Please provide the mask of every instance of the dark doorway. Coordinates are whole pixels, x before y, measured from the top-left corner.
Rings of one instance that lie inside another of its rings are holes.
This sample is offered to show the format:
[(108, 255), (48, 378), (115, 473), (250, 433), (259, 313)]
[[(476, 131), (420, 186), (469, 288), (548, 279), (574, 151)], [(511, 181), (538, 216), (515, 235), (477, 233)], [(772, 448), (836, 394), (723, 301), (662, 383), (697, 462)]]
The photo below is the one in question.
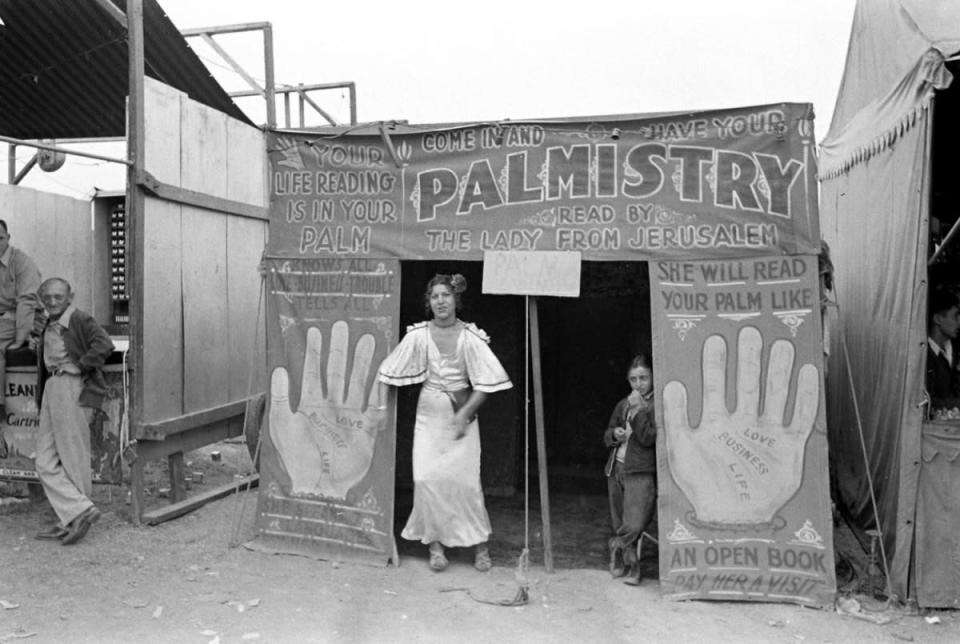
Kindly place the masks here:
[[(629, 392), (625, 379), (628, 363), (638, 351), (650, 351), (650, 311), (647, 264), (643, 262), (585, 262), (582, 269), (580, 298), (538, 297), (547, 455), (552, 489), (604, 493), (606, 484), (602, 473), (606, 452), (601, 438), (614, 404)], [(404, 333), (407, 326), (425, 319), (423, 294), (427, 281), (436, 273), (462, 273), (468, 281), (463, 319), (474, 322), (491, 336), (491, 346), (514, 382), (514, 388), (491, 397), (480, 416), (484, 455), (482, 464), (484, 489), (488, 494), (510, 496), (522, 482), (524, 437), (525, 297), (481, 294), (482, 263), (409, 261), (402, 264), (400, 333)], [(398, 402), (397, 437), (397, 480), (400, 487), (412, 486), (411, 464), (412, 430), (419, 386), (402, 388)], [(536, 473), (534, 436), (533, 394), (530, 390), (531, 472)]]
[[(615, 403), (630, 392), (624, 375), (634, 354), (651, 349), (651, 335), (648, 268), (645, 262), (585, 262), (581, 269), (581, 298), (538, 297), (546, 441), (555, 557), (558, 567), (603, 567), (609, 523), (603, 468), (607, 454), (601, 438)], [(494, 528), (492, 548), (497, 565), (505, 565), (523, 546), (524, 439), (525, 297), (481, 294), (482, 263), (447, 261), (402, 261), (400, 335), (408, 325), (425, 320), (424, 285), (437, 273), (462, 273), (468, 282), (462, 319), (475, 323), (491, 336), (491, 346), (512, 379), (515, 388), (492, 396), (481, 411), (482, 479)], [(403, 387), (398, 394), (395, 523), (398, 536), (412, 507), (412, 436), (419, 386)], [(532, 379), (529, 395), (530, 499), (534, 561), (542, 562)], [(401, 555), (424, 557), (425, 548), (397, 537)], [(655, 557), (649, 566), (655, 572)]]

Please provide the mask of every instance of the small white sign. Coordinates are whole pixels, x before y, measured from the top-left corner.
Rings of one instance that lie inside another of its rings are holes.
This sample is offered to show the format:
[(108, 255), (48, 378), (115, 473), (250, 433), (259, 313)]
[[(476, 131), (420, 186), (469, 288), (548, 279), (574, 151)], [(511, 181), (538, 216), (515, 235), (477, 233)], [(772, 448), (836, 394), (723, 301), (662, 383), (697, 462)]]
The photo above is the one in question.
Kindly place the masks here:
[(494, 294), (538, 295), (568, 297), (580, 297), (581, 253), (577, 251), (486, 251), (484, 255), (482, 293)]

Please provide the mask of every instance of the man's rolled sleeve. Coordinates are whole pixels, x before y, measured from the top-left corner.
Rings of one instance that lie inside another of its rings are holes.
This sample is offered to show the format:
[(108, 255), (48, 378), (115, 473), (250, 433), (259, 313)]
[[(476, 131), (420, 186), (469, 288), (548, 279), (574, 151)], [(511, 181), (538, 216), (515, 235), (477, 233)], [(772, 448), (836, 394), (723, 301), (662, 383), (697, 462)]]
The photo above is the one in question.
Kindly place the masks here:
[(36, 265), (30, 257), (22, 253), (15, 253), (11, 268), (15, 276), (17, 305), (16, 310), (16, 334), (14, 342), (20, 344), (26, 341), (34, 328), (34, 315), (39, 302), (37, 293), (41, 283), (40, 274)]

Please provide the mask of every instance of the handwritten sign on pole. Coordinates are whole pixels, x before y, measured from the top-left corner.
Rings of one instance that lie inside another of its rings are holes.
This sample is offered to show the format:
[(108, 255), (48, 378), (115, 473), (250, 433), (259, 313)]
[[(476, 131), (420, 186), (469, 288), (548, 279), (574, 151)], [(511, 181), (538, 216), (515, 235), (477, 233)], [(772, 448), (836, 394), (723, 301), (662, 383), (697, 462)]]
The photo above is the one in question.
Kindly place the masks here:
[(577, 251), (486, 251), (484, 255), (482, 293), (494, 294), (539, 295), (566, 297), (580, 297), (581, 252)]

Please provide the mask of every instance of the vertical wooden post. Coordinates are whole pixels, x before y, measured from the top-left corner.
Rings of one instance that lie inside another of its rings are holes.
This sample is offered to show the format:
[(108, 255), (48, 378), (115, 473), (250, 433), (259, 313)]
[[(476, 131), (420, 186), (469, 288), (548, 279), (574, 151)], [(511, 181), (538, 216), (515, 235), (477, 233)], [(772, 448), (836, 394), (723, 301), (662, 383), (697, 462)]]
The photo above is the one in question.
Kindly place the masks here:
[(531, 358), (535, 406), (535, 418), (537, 445), (537, 452), (543, 541), (544, 547), (544, 567), (549, 574), (554, 572), (553, 561), (552, 538), (545, 439), (542, 378), (541, 371), (537, 297), (532, 295), (529, 299), (529, 309), (531, 345)]
[[(264, 41), (265, 81), (265, 91), (266, 107), (267, 127), (271, 129), (276, 127), (276, 116), (274, 62), (274, 52), (272, 26), (270, 23), (265, 25), (263, 33)], [(287, 118), (287, 127), (289, 127), (289, 112)]]
[(16, 175), (16, 145), (11, 143), (12, 144), (8, 144), (8, 184), (14, 184)]
[(176, 452), (167, 456), (170, 487), (169, 499), (171, 503), (176, 503), (186, 499), (185, 474), (185, 461), (183, 452)]
[(356, 94), (356, 85), (352, 81), (349, 85), (350, 120), (350, 125), (357, 125), (357, 117)]
[[(131, 285), (129, 303), (130, 363), (130, 408), (126, 410), (133, 439), (138, 438), (135, 434), (142, 421), (143, 407), (142, 369), (144, 280), (143, 269), (144, 265), (143, 246), (145, 197), (139, 182), (145, 169), (144, 62), (143, 11), (142, 0), (126, 0), (128, 37), (128, 126), (127, 135), (128, 157), (131, 162), (127, 172), (126, 214), (128, 223), (127, 247), (128, 267), (128, 277)], [(143, 478), (143, 463), (131, 469), (131, 486), (134, 499), (142, 499)], [(142, 507), (135, 503), (133, 521), (139, 524)]]

